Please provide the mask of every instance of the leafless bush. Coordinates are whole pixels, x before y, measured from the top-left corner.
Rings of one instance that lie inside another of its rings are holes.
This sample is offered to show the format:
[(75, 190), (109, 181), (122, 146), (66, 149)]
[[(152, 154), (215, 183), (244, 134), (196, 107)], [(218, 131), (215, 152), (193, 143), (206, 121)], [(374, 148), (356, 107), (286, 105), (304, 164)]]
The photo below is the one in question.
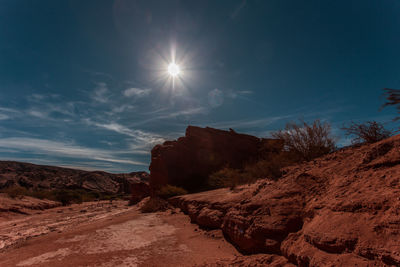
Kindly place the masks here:
[(219, 188), (228, 187), (232, 189), (239, 185), (253, 183), (259, 179), (265, 178), (267, 179), (276, 180), (282, 176), (282, 168), (283, 168), (297, 162), (293, 158), (291, 153), (285, 151), (281, 151), (274, 154), (270, 154), (268, 158), (259, 160), (259, 161), (247, 163), (243, 169), (234, 169), (226, 167), (216, 172), (212, 173), (209, 177), (208, 182), (208, 186), (211, 188)]
[[(382, 107), (391, 106), (396, 106), (396, 108), (398, 111), (399, 114), (400, 112), (400, 90), (398, 89), (396, 89), (384, 88), (384, 96), (386, 97), (387, 101)], [(393, 120), (399, 120), (400, 118), (400, 117), (397, 117)]]
[(293, 161), (308, 161), (320, 156), (327, 154), (334, 151), (336, 147), (335, 144), (335, 139), (331, 135), (331, 127), (329, 123), (325, 122), (323, 123), (319, 120), (315, 120), (312, 125), (310, 125), (303, 121), (298, 124), (292, 122), (287, 124), (284, 130), (278, 131), (272, 134), (272, 137), (283, 140), (285, 148), (290, 155)]
[(245, 178), (242, 172), (242, 170), (237, 169), (233, 169), (227, 167), (213, 173), (209, 176), (208, 182), (208, 186), (212, 188), (219, 188), (228, 187), (233, 188), (240, 184), (242, 184), (245, 182)]
[(353, 144), (370, 143), (374, 143), (390, 137), (392, 133), (384, 128), (383, 124), (375, 121), (369, 121), (365, 123), (357, 123), (353, 122), (347, 127), (344, 126), (340, 129), (345, 130), (345, 134), (348, 136), (354, 136), (354, 139), (352, 141)]

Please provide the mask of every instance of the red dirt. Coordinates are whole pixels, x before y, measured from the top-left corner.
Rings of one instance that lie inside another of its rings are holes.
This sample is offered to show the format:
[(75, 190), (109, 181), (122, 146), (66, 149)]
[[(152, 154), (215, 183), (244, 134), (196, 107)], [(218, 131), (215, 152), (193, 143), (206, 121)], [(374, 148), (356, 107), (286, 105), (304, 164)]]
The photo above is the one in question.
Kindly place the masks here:
[[(8, 247), (0, 250), (0, 266), (111, 266), (217, 266), (211, 265), (221, 260), (225, 262), (240, 260), (241, 254), (229, 243), (224, 240), (221, 231), (203, 231), (191, 223), (188, 217), (177, 211), (169, 211), (160, 213), (142, 214), (138, 211), (138, 206), (127, 207), (127, 202), (120, 201), (108, 202), (103, 201), (98, 203), (87, 203), (65, 207), (60, 207), (43, 211), (39, 214), (34, 214), (29, 216), (16, 214), (8, 216), (7, 220), (3, 221), (0, 226), (0, 240), (7, 241)], [(18, 238), (11, 240), (13, 236)]]

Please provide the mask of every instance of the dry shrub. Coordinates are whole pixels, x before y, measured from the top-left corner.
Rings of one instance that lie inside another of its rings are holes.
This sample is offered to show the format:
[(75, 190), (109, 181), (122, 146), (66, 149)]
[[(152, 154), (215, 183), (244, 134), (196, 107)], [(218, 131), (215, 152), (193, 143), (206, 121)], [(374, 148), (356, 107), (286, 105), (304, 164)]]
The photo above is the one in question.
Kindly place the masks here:
[(244, 183), (246, 178), (243, 174), (241, 170), (226, 167), (224, 168), (211, 174), (209, 177), (208, 181), (208, 185), (212, 188), (219, 188), (228, 187), (233, 188), (238, 185)]
[(167, 201), (159, 197), (151, 197), (153, 198), (149, 198), (140, 208), (140, 211), (143, 213), (150, 213), (160, 211), (164, 211), (168, 209), (169, 207), (169, 205)]
[(226, 167), (218, 171), (211, 174), (208, 180), (208, 186), (212, 188), (218, 188), (229, 187), (232, 189), (239, 185), (251, 183), (255, 182), (258, 179), (265, 178), (275, 180), (282, 176), (282, 168), (283, 168), (295, 162), (290, 158), (290, 154), (286, 152), (282, 152), (274, 155), (269, 155), (268, 159), (263, 159), (253, 163), (249, 163), (242, 169), (234, 169)]
[(157, 196), (162, 197), (160, 198), (166, 199), (175, 196), (187, 194), (188, 192), (184, 189), (183, 188), (167, 184), (159, 189), (157, 192)]
[(340, 129), (345, 130), (345, 135), (350, 136), (354, 136), (352, 142), (353, 144), (370, 143), (374, 143), (390, 137), (392, 134), (390, 131), (385, 129), (382, 123), (379, 123), (375, 121), (369, 121), (365, 123), (359, 123), (351, 122), (349, 126), (344, 126)]
[(299, 161), (308, 161), (332, 152), (336, 149), (335, 140), (331, 134), (331, 127), (329, 123), (325, 122), (323, 124), (320, 120), (316, 120), (310, 125), (303, 121), (298, 124), (292, 122), (287, 124), (284, 130), (277, 131), (271, 135), (275, 138), (280, 139), (284, 142), (284, 147), (292, 161), (296, 162)]
[(23, 187), (17, 186), (12, 186), (14, 187), (9, 187), (1, 190), (0, 192), (5, 193), (10, 197), (14, 199), (15, 198), (23, 198), (21, 197), (26, 196), (29, 194), (29, 190)]
[[(382, 107), (391, 106), (395, 106), (399, 114), (400, 112), (400, 90), (398, 89), (384, 88), (384, 96), (386, 97), (387, 101)], [(395, 120), (399, 120), (400, 118), (400, 117), (397, 117), (393, 119)]]
[(266, 159), (259, 160), (258, 162), (253, 163), (245, 165), (244, 171), (251, 177), (253, 177), (253, 181), (260, 178), (267, 178), (275, 180), (281, 177), (282, 173), (281, 169), (292, 164), (296, 162), (292, 157), (290, 153), (284, 151), (280, 151), (282, 152), (270, 156)]

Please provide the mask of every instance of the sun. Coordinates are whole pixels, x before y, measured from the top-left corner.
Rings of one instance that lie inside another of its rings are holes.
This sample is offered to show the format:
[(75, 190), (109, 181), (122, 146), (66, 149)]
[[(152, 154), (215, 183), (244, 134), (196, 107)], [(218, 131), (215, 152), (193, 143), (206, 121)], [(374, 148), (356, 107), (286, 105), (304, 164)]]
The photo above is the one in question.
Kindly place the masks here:
[(180, 69), (178, 65), (173, 62), (168, 65), (168, 71), (169, 75), (173, 77), (173, 78), (178, 76), (180, 73)]

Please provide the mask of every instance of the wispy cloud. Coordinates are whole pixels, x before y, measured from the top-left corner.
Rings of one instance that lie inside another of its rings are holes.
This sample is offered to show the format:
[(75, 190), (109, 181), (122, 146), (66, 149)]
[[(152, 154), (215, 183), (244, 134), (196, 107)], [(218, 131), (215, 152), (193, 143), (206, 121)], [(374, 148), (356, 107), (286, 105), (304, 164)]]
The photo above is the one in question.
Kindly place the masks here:
[(2, 112), (13, 113), (20, 113), (20, 111), (15, 109), (3, 107), (0, 107), (0, 111)]
[(243, 128), (260, 127), (264, 127), (270, 125), (275, 122), (285, 119), (291, 118), (295, 115), (286, 115), (284, 116), (276, 116), (272, 117), (264, 118), (249, 120), (238, 120), (221, 122), (213, 123), (208, 123), (206, 126), (214, 127), (224, 129), (231, 128), (235, 128), (239, 129)]
[(218, 107), (222, 105), (224, 101), (224, 93), (220, 90), (216, 88), (215, 89), (210, 91), (208, 94), (208, 101), (211, 107), (215, 108)]
[(99, 82), (95, 85), (97, 85), (93, 92), (92, 99), (96, 101), (101, 103), (105, 103), (108, 102), (109, 98), (108, 93), (109, 95), (109, 91), (106, 83), (102, 82)]
[(12, 118), (13, 117), (14, 117), (20, 113), (19, 111), (11, 108), (1, 107), (0, 108), (0, 120), (7, 120)]
[(209, 112), (209, 108), (201, 106), (197, 107), (179, 110), (175, 110), (161, 109), (147, 114), (152, 114), (151, 118), (141, 120), (136, 122), (132, 124), (132, 126), (136, 126), (143, 125), (147, 124), (151, 122), (180, 117), (186, 117), (201, 114), (206, 114)]
[(133, 130), (125, 126), (115, 122), (109, 123), (101, 123), (93, 122), (89, 119), (86, 120), (87, 124), (92, 125), (115, 132), (120, 134), (125, 135), (130, 137), (133, 144), (129, 145), (132, 149), (136, 149), (149, 148), (157, 144), (161, 143), (166, 140), (160, 136), (156, 134), (147, 132), (140, 130)]
[(42, 119), (49, 119), (48, 114), (49, 113), (37, 110), (29, 110), (27, 113), (32, 116), (35, 117)]
[(124, 104), (122, 105), (116, 106), (112, 108), (111, 112), (114, 114), (115, 113), (120, 113), (124, 112), (128, 110), (131, 110), (135, 108), (135, 106), (128, 104)]
[(127, 97), (134, 97), (138, 98), (148, 96), (151, 92), (152, 90), (148, 88), (144, 89), (140, 88), (129, 88), (123, 91), (123, 95)]
[(252, 92), (254, 91), (248, 90), (241, 90), (237, 91), (233, 90), (231, 90), (226, 93), (227, 97), (235, 99), (235, 98), (240, 97), (245, 98), (243, 97), (248, 96), (254, 93)]
[(6, 120), (10, 118), (9, 116), (4, 114), (0, 114), (0, 120)]
[(0, 138), (0, 147), (2, 148), (18, 150), (18, 151), (39, 154), (43, 154), (49, 156), (56, 156), (101, 161), (116, 163), (130, 164), (135, 165), (140, 165), (144, 166), (149, 164), (143, 162), (130, 160), (125, 158), (117, 157), (115, 153), (105, 150), (78, 146), (74, 144), (35, 138), (30, 138), (17, 137), (13, 138)]

